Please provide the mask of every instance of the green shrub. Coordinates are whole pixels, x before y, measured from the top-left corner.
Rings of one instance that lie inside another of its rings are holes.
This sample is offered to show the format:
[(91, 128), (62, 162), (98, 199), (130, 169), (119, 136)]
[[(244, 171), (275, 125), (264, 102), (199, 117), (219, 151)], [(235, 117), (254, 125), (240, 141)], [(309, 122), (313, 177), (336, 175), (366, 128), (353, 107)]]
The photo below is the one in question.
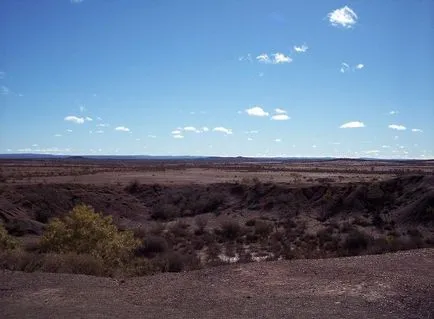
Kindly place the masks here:
[(0, 226), (0, 251), (14, 249), (18, 247), (18, 242), (10, 235), (8, 233), (4, 226), (1, 223)]
[(134, 250), (136, 249), (140, 242), (136, 239), (131, 231), (120, 232), (113, 223), (111, 216), (104, 217), (100, 214), (95, 212), (91, 207), (84, 205), (78, 205), (74, 209), (61, 219), (55, 218), (51, 220), (41, 240), (41, 249), (46, 252), (88, 254), (109, 264), (115, 265), (119, 265), (130, 259)]

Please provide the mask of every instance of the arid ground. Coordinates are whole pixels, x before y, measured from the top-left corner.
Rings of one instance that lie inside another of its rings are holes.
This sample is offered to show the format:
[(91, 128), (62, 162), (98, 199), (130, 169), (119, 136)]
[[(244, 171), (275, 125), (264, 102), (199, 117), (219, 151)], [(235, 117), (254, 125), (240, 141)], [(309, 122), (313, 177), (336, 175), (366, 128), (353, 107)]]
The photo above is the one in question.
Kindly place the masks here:
[[(0, 219), (9, 233), (22, 242), (27, 262), (17, 262), (17, 256), (6, 256), (1, 263), (1, 303), (7, 317), (22, 317), (25, 308), (29, 317), (112, 317), (256, 317), (269, 318), (296, 317), (358, 317), (429, 318), (434, 315), (432, 302), (434, 275), (433, 260), (434, 234), (434, 161), (294, 160), (205, 159), (187, 160), (100, 160), (77, 157), (65, 159), (29, 160), (0, 160)], [(98, 269), (85, 269), (78, 271), (38, 254), (38, 241), (52, 217), (62, 217), (78, 204), (85, 204), (104, 214), (113, 216), (115, 224), (122, 230), (130, 229), (142, 243), (136, 254), (148, 266), (135, 269), (124, 279), (97, 278), (66, 274), (50, 274), (41, 272), (78, 273), (119, 278), (119, 274), (108, 274)], [(86, 309), (86, 316), (80, 314), (80, 309)], [(179, 274), (160, 274), (167, 271)], [(118, 305), (111, 303), (115, 297)]]

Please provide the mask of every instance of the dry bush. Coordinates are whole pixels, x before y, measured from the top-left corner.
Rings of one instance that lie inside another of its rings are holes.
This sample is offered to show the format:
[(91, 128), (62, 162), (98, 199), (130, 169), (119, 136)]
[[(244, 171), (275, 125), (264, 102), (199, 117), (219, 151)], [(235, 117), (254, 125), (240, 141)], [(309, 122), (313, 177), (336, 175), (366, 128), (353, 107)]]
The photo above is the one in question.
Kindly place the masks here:
[(168, 249), (168, 244), (165, 238), (158, 236), (151, 235), (144, 238), (142, 243), (136, 250), (136, 255), (148, 257), (153, 257), (157, 254), (166, 252)]
[(18, 243), (17, 240), (10, 235), (8, 233), (3, 224), (0, 224), (0, 251), (9, 250), (14, 249), (18, 247)]
[(155, 205), (152, 211), (151, 216), (153, 219), (158, 220), (169, 220), (174, 218), (180, 215), (180, 210), (176, 205), (170, 204), (162, 204), (158, 205)]
[(195, 223), (198, 229), (198, 232), (199, 234), (203, 233), (208, 223), (208, 219), (204, 216), (197, 216), (195, 219)]
[(261, 220), (257, 220), (254, 225), (254, 234), (261, 238), (266, 238), (271, 234), (273, 230), (273, 226), (272, 224)]
[(240, 225), (237, 221), (233, 221), (227, 220), (222, 222), (219, 229), (217, 230), (220, 235), (224, 238), (231, 240), (233, 240), (240, 236), (242, 232), (242, 229)]
[(136, 179), (132, 181), (125, 187), (125, 191), (131, 194), (133, 194), (137, 193), (140, 189), (140, 182)]
[(134, 238), (133, 232), (130, 231), (120, 232), (113, 223), (111, 216), (104, 217), (100, 214), (95, 212), (91, 207), (84, 205), (78, 205), (69, 213), (61, 219), (57, 218), (53, 219), (49, 224), (41, 240), (41, 249), (46, 252), (60, 253), (64, 254), (67, 253), (88, 254), (96, 258), (101, 259), (110, 264), (119, 265), (127, 261), (131, 257), (133, 252), (139, 244), (138, 240)]

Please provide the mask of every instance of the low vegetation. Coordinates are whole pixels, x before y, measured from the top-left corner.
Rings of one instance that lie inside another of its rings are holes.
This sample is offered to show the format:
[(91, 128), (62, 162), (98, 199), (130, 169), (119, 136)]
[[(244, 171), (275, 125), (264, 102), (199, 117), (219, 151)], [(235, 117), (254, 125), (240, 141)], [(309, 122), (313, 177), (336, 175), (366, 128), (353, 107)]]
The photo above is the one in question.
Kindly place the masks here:
[[(125, 186), (102, 187), (83, 185), (60, 185), (14, 186), (17, 193), (3, 193), (4, 199), (20, 195), (13, 205), (0, 209), (0, 218), (5, 226), (0, 226), (0, 267), (14, 270), (80, 273), (101, 276), (138, 276), (168, 271), (185, 271), (227, 263), (282, 259), (338, 257), (389, 252), (400, 250), (434, 246), (433, 231), (433, 200), (430, 183), (424, 181), (423, 176), (379, 182), (374, 185), (361, 183), (337, 186), (325, 183), (307, 187), (294, 188), (284, 184), (264, 183), (257, 178), (242, 182), (205, 185), (184, 185), (170, 186), (141, 184), (135, 180)], [(25, 241), (30, 233), (34, 236), (31, 243)], [(33, 219), (25, 218), (25, 213), (30, 211)], [(424, 192), (413, 192), (423, 188)]]

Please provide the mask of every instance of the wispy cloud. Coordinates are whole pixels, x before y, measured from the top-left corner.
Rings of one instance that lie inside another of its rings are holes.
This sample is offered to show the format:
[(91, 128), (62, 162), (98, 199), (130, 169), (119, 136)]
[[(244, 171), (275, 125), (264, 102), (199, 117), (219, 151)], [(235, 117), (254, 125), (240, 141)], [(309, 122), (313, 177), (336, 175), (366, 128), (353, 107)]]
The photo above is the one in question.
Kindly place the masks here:
[(70, 129), (66, 129), (66, 132), (71, 133), (73, 131)]
[(267, 53), (266, 55), (264, 52), (264, 54), (258, 55), (256, 58), (258, 62), (265, 63), (271, 63), (271, 60)]
[(241, 56), (237, 59), (240, 61), (244, 61), (253, 62), (253, 60), (251, 55), (250, 53), (245, 56)]
[(350, 67), (350, 65), (344, 62), (341, 63), (340, 71), (341, 73), (345, 73), (349, 71), (357, 71), (362, 69), (366, 66), (365, 65), (360, 63), (354, 66), (355, 67)]
[(270, 118), (273, 120), (281, 121), (285, 120), (289, 120), (291, 118), (286, 114), (277, 114), (275, 115), (274, 115)]
[(117, 131), (126, 132), (130, 132), (130, 129), (124, 126), (119, 126), (114, 129)]
[(100, 123), (95, 126), (99, 127), (107, 127), (111, 126), (107, 123)]
[(85, 105), (81, 104), (79, 107), (80, 112), (82, 112), (82, 113), (86, 111), (86, 109)]
[(345, 73), (346, 72), (350, 69), (348, 64), (344, 62), (342, 62), (341, 65), (340, 71), (341, 73)]
[(62, 134), (56, 134), (53, 136), (58, 137), (62, 137)]
[(394, 130), (406, 130), (406, 127), (402, 125), (394, 124), (392, 124), (387, 127)]
[(339, 27), (340, 26), (346, 28), (351, 28), (357, 23), (358, 17), (356, 13), (352, 9), (347, 6), (343, 7), (335, 10), (329, 13), (328, 14), (329, 21), (331, 25)]
[(154, 139), (158, 137), (155, 135), (150, 134), (149, 136), (148, 134), (148, 138), (153, 138)]
[(232, 129), (227, 128), (223, 127), (216, 127), (212, 129), (214, 130), (212, 131), (217, 132), (221, 132), (229, 135), (232, 134), (233, 134)]
[(275, 111), (277, 114), (285, 114), (288, 112), (285, 110), (280, 108), (276, 108)]
[(395, 115), (399, 113), (399, 111), (397, 111), (393, 110), (389, 112), (389, 115)]
[(280, 138), (277, 138), (273, 141), (279, 143), (282, 141)]
[(260, 132), (257, 130), (249, 130), (251, 131), (246, 131), (243, 133), (248, 134), (257, 134)]
[(10, 93), (10, 89), (8, 87), (4, 86), (0, 86), (0, 95), (8, 95)]
[(269, 55), (265, 53), (261, 54), (256, 57), (256, 60), (261, 63), (268, 64), (277, 64), (288, 63), (292, 62), (292, 59), (284, 54), (279, 52), (277, 53), (276, 53)]
[(174, 135), (181, 134), (181, 130), (174, 130), (170, 133)]
[(367, 150), (369, 151), (365, 151), (364, 153), (370, 155), (371, 154), (375, 154), (373, 155), (380, 153), (380, 151), (378, 150)]
[(85, 120), (84, 118), (70, 115), (71, 116), (67, 116), (63, 119), (66, 121), (72, 122), (78, 124), (83, 124)]
[(269, 116), (269, 113), (265, 111), (260, 107), (258, 106), (256, 106), (245, 110), (246, 113), (250, 116), (255, 116), (262, 117)]
[(102, 130), (98, 130), (94, 132), (97, 134), (102, 134), (105, 132)]
[(173, 134), (173, 138), (178, 139), (183, 139), (184, 137), (184, 136), (179, 134), (175, 134), (174, 136)]
[(348, 122), (341, 125), (340, 128), (361, 128), (365, 127), (365, 124), (363, 122), (357, 121), (350, 121), (352, 122)]
[(250, 137), (247, 138), (248, 141), (252, 141), (254, 139)]
[(208, 132), (209, 130), (209, 128), (204, 126), (203, 128), (202, 126), (202, 131), (204, 132)]
[(293, 47), (295, 52), (299, 53), (303, 53), (307, 51), (309, 49), (307, 45), (303, 44), (302, 46), (295, 46)]
[(85, 120), (88, 121), (93, 121), (93, 119), (92, 118), (87, 116), (86, 118), (85, 116)]
[(73, 4), (78, 4), (83, 2), (85, 0), (71, 0), (69, 1)]
[(417, 132), (422, 133), (423, 131), (423, 130), (418, 128), (414, 128), (410, 131), (415, 132)]
[(73, 151), (69, 148), (62, 149), (55, 147), (50, 147), (52, 148), (38, 149), (34, 149), (28, 148), (20, 149), (16, 150), (21, 153), (31, 153), (29, 152), (35, 153), (54, 154), (60, 154), (69, 153)]

